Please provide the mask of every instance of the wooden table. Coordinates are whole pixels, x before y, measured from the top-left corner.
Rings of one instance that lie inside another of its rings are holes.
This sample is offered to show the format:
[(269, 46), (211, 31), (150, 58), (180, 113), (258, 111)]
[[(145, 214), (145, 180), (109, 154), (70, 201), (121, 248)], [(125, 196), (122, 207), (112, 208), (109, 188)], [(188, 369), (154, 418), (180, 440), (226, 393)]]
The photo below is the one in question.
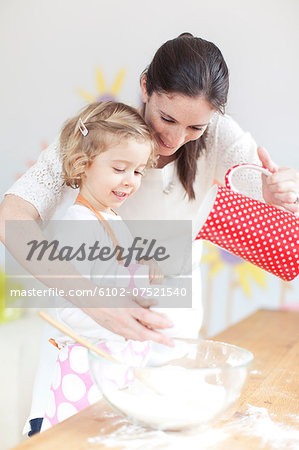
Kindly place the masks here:
[[(186, 448), (186, 450), (206, 448), (217, 450), (299, 449), (299, 312), (261, 310), (246, 319), (217, 335), (214, 339), (244, 347), (253, 352), (255, 359), (250, 371), (247, 383), (237, 404), (234, 415), (200, 431), (177, 433), (152, 432), (134, 427), (114, 413), (104, 401), (100, 401), (45, 432), (35, 436), (15, 448), (19, 450), (32, 449), (56, 450), (65, 449), (102, 449), (111, 448), (118, 449), (141, 448)], [(131, 433), (130, 441), (127, 436), (120, 428)]]

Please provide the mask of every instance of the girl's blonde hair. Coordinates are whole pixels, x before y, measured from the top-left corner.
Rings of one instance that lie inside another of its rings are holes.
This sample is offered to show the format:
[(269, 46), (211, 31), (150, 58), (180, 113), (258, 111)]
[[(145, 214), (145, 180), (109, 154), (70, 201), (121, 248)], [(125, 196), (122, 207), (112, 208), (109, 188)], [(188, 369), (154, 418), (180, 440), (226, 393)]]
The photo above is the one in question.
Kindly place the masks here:
[[(62, 129), (60, 137), (60, 147), (63, 171), (64, 183), (74, 189), (80, 187), (85, 168), (90, 165), (96, 156), (108, 149), (112, 142), (118, 142), (122, 139), (133, 138), (141, 142), (148, 141), (152, 150), (146, 167), (155, 167), (157, 159), (157, 143), (150, 130), (143, 119), (134, 108), (119, 102), (105, 101), (107, 102), (95, 102), (90, 104), (76, 116), (65, 123)], [(82, 129), (82, 125), (81, 120), (87, 130), (85, 137), (80, 129)]]

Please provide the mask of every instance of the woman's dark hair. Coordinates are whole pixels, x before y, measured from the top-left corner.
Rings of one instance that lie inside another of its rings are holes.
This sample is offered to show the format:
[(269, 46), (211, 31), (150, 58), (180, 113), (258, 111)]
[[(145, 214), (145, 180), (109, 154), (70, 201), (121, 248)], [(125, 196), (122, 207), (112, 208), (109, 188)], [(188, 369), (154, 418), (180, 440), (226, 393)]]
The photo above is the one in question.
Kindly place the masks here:
[[(154, 92), (163, 93), (178, 93), (190, 97), (203, 96), (211, 105), (214, 109), (223, 114), (225, 109), (229, 85), (228, 69), (221, 52), (214, 43), (195, 37), (189, 33), (183, 33), (178, 37), (163, 44), (156, 53), (151, 63), (145, 71), (146, 77), (146, 89), (149, 96)], [(200, 139), (187, 143), (177, 151), (177, 169), (179, 178), (190, 199), (194, 199), (195, 195), (193, 187), (197, 170), (197, 160), (205, 148), (205, 139), (204, 134)]]

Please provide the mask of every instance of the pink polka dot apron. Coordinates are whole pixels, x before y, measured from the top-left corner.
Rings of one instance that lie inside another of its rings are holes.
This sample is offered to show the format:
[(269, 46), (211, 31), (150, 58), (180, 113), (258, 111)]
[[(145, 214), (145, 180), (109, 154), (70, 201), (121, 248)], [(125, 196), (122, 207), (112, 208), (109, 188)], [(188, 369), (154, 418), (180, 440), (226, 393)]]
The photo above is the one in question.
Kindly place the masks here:
[[(71, 344), (62, 347), (59, 352), (54, 376), (50, 390), (49, 398), (42, 427), (43, 431), (64, 420), (81, 410), (96, 402), (102, 398), (102, 394), (94, 383), (89, 370), (88, 354), (88, 350), (79, 344)], [(148, 341), (140, 342), (128, 340), (129, 341), (108, 341), (97, 344), (102, 350), (111, 355), (116, 359), (132, 366), (141, 366), (145, 364), (148, 358), (151, 344)], [(120, 374), (122, 378), (114, 381), (126, 386), (127, 380), (127, 373)], [(131, 373), (129, 367), (127, 372)]]
[[(50, 389), (49, 398), (41, 431), (43, 431), (56, 424), (64, 420), (100, 399), (102, 395), (93, 381), (90, 373), (88, 359), (88, 350), (80, 344), (72, 344), (59, 347), (55, 341), (49, 340), (60, 349), (59, 350), (55, 373)], [(129, 340), (127, 341), (121, 338), (119, 341), (107, 341), (97, 344), (100, 348), (118, 360), (132, 366), (140, 366), (145, 365), (148, 358), (151, 345), (149, 341), (142, 342)], [(114, 245), (117, 246), (118, 242), (109, 224), (100, 213), (96, 210), (79, 194), (76, 202), (84, 205), (92, 210), (105, 228), (109, 235)], [(123, 380), (115, 380), (115, 382), (126, 384), (126, 373), (122, 374)], [(122, 265), (122, 260), (117, 261)]]
[(247, 197), (231, 189), (231, 177), (233, 172), (245, 168), (255, 169), (267, 175), (271, 174), (268, 170), (259, 166), (244, 164), (231, 168), (226, 175), (226, 187), (220, 186), (214, 186), (207, 194), (200, 211), (200, 231), (195, 239), (205, 239), (277, 276), (286, 281), (292, 281), (299, 273), (299, 219), (293, 214)]

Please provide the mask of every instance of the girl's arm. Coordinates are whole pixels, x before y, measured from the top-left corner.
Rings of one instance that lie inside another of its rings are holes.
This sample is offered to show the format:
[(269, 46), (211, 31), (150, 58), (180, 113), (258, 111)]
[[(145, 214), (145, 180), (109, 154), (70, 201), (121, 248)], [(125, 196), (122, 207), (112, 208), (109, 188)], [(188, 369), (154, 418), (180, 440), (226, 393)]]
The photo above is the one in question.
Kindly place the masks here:
[[(49, 287), (60, 289), (67, 293), (73, 286), (73, 281), (71, 277), (76, 277), (76, 289), (94, 289), (95, 285), (77, 272), (71, 264), (56, 260), (54, 264), (47, 260), (37, 266), (27, 261), (26, 257), (28, 252), (27, 241), (34, 240), (42, 241), (45, 237), (36, 221), (40, 217), (37, 209), (30, 203), (15, 195), (6, 195), (0, 206), (0, 238), (10, 252), (23, 267), (44, 284)], [(102, 326), (128, 339), (145, 340), (152, 340), (167, 345), (172, 345), (172, 340), (163, 334), (153, 330), (150, 328), (164, 329), (172, 326), (171, 322), (165, 317), (146, 308), (152, 304), (142, 298), (122, 297), (116, 308), (99, 307), (106, 299), (98, 295), (93, 297), (94, 307), (90, 307), (92, 299), (88, 299), (88, 308), (81, 297), (70, 297), (71, 301)], [(12, 242), (5, 242), (5, 223), (10, 220), (14, 220), (14, 238)], [(57, 277), (58, 273), (65, 274), (66, 278)]]

